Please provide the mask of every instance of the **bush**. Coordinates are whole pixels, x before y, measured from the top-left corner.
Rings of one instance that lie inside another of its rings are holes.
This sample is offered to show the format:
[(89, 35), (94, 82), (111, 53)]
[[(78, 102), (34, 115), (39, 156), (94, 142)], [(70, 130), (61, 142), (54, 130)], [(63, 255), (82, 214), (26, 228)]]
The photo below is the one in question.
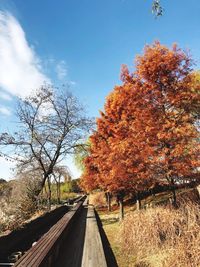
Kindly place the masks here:
[(135, 266), (169, 267), (198, 267), (200, 262), (200, 253), (199, 249), (200, 239), (200, 210), (199, 206), (189, 202), (186, 204), (181, 206), (178, 210), (170, 207), (161, 207), (151, 208), (146, 210), (136, 211), (126, 216), (120, 227), (120, 239), (121, 245), (127, 258), (133, 255), (136, 256), (136, 262)]
[(36, 196), (36, 191), (38, 190), (39, 182), (41, 182), (37, 179), (30, 179), (30, 177), (24, 177), (11, 181), (13, 182), (6, 183), (6, 188), (1, 185), (0, 196), (0, 232), (7, 230), (13, 230), (21, 226), (23, 222), (31, 217), (38, 209), (38, 200)]

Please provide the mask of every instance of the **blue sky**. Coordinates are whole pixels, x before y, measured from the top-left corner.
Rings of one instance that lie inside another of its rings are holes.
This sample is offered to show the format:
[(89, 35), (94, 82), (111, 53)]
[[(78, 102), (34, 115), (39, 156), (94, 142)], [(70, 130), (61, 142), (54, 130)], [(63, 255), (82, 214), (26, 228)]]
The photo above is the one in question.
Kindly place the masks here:
[[(15, 97), (28, 95), (31, 90), (39, 86), (44, 80), (50, 81), (56, 85), (67, 83), (71, 84), (71, 90), (87, 107), (88, 114), (92, 116), (98, 116), (98, 111), (103, 108), (106, 95), (112, 90), (115, 85), (120, 83), (119, 77), (121, 64), (127, 64), (132, 68), (135, 55), (141, 53), (145, 44), (149, 44), (156, 40), (169, 46), (175, 42), (185, 49), (190, 49), (192, 55), (196, 62), (196, 68), (200, 67), (200, 2), (196, 0), (178, 0), (174, 1), (160, 0), (165, 10), (163, 17), (155, 19), (151, 12), (151, 0), (61, 0), (57, 1), (49, 0), (0, 0), (0, 123), (0, 131), (7, 129), (12, 129), (16, 127), (14, 114), (15, 110)], [(0, 158), (1, 177), (11, 177), (8, 168), (11, 164)], [(75, 177), (79, 175), (72, 162), (68, 160)]]

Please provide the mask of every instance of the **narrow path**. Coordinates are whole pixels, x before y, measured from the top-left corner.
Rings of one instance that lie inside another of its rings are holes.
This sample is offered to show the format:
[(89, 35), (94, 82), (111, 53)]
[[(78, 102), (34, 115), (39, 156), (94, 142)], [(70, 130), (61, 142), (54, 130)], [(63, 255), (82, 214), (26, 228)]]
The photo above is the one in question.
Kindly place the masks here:
[(83, 206), (82, 211), (81, 209), (80, 215), (77, 219), (73, 224), (73, 226), (69, 233), (65, 242), (60, 252), (58, 257), (58, 261), (56, 263), (56, 267), (81, 267), (83, 251), (85, 234), (86, 225), (87, 211), (87, 206)]
[(105, 256), (101, 238), (99, 231), (98, 226), (96, 219), (94, 208), (93, 206), (89, 205), (88, 208), (87, 219), (86, 226), (86, 230), (84, 246), (82, 263), (82, 267), (107, 267), (107, 264)]

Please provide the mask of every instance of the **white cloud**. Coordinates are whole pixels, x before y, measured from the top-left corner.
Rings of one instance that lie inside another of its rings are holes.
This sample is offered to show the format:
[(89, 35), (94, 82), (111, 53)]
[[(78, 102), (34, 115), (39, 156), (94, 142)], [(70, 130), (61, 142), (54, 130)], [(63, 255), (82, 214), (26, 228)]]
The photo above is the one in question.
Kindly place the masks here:
[(68, 66), (65, 60), (58, 60), (52, 56), (51, 56), (47, 58), (43, 61), (43, 64), (42, 64), (44, 68), (46, 73), (55, 75), (56, 73), (56, 78), (60, 81), (65, 83), (63, 84), (67, 84), (71, 86), (75, 86), (77, 83), (74, 81), (70, 80), (68, 69)]
[(6, 107), (2, 106), (0, 106), (0, 113), (6, 116), (10, 116), (11, 115), (11, 111)]
[(1, 99), (9, 101), (12, 100), (11, 96), (5, 93), (0, 91), (0, 97)]
[(62, 80), (66, 78), (68, 73), (67, 68), (66, 62), (63, 60), (62, 60), (58, 62), (55, 69), (56, 71), (57, 76), (59, 80)]
[(24, 32), (21, 26), (17, 20), (10, 14), (6, 12), (1, 11), (0, 14), (0, 87), (13, 95), (24, 97), (30, 94), (33, 90), (37, 89), (43, 85), (45, 81), (49, 83), (49, 79), (42, 73), (41, 69), (40, 61), (33, 49), (28, 43)]

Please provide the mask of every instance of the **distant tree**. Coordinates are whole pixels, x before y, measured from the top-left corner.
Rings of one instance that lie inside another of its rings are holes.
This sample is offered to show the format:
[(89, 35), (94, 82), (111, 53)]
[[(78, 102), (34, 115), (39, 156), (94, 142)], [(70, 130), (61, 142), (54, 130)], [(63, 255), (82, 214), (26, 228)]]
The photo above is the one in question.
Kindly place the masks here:
[(65, 191), (69, 193), (79, 193), (81, 190), (79, 184), (79, 179), (73, 179), (65, 183)]
[(72, 192), (77, 193), (78, 193), (82, 190), (80, 190), (80, 186), (79, 185), (80, 179), (73, 179), (71, 180)]
[(83, 172), (85, 167), (84, 162), (85, 159), (89, 154), (90, 143), (89, 140), (87, 141), (82, 145), (78, 146), (75, 150), (74, 159), (75, 164), (78, 169)]
[(58, 203), (60, 203), (61, 195), (61, 178), (64, 178), (65, 183), (70, 182), (72, 179), (69, 169), (65, 166), (56, 166), (54, 167), (53, 176), (55, 183), (56, 181), (56, 185), (57, 197)]
[(66, 156), (75, 152), (75, 150), (79, 145), (84, 136), (89, 133), (92, 123), (92, 121), (87, 117), (85, 115), (84, 109), (75, 97), (71, 93), (64, 91), (60, 93), (54, 88), (50, 86), (46, 86), (38, 90), (37, 93), (25, 99), (20, 99), (17, 112), (20, 127), (16, 133), (12, 135), (7, 132), (1, 134), (0, 139), (0, 144), (5, 147), (12, 146), (15, 150), (16, 158), (20, 163), (23, 168), (31, 168), (33, 161), (42, 172), (42, 177), (37, 194), (39, 194), (45, 183), (50, 177), (54, 171), (54, 167)]

